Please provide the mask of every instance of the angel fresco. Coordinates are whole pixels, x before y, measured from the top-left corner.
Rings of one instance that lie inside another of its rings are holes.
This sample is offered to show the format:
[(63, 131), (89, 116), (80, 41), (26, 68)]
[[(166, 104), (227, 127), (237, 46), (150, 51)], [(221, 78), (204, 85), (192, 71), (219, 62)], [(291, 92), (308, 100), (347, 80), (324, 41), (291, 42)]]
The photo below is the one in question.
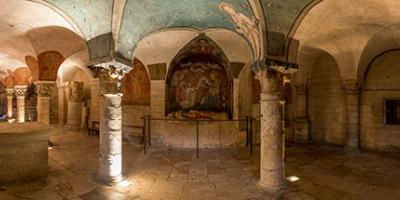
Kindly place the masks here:
[(238, 12), (233, 5), (230, 4), (225, 2), (221, 2), (219, 6), (220, 10), (225, 12), (230, 15), (231, 18), (238, 28), (237, 27), (236, 31), (241, 34), (251, 43), (253, 51), (254, 61), (260, 60), (261, 54), (261, 37), (258, 25), (258, 20), (253, 16), (250, 18), (243, 14)]

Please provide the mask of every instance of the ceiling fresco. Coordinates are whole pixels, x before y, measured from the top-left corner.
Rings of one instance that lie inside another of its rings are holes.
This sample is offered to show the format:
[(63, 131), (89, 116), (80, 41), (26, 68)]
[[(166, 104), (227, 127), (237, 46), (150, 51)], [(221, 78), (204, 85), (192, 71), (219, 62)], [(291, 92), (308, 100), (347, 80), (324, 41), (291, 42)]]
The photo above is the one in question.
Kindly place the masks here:
[(262, 7), (263, 7), (268, 34), (267, 36), (268, 42), (268, 54), (283, 56), (285, 48), (286, 41), (291, 31), (293, 26), (296, 22), (305, 8), (315, 2), (319, 2), (323, 0), (261, 0)]
[(58, 8), (73, 19), (73, 21), (77, 24), (87, 40), (89, 40), (99, 35), (111, 32), (111, 27), (113, 4), (113, 0), (57, 0), (45, 0), (45, 1)]
[[(119, 38), (118, 51), (127, 59), (131, 59), (132, 57), (133, 50), (140, 39), (150, 33), (164, 28), (179, 27), (189, 27), (201, 30), (212, 28), (225, 28), (235, 30), (236, 26), (230, 16), (219, 8), (222, 2), (228, 3), (234, 7), (236, 11), (250, 18), (253, 16), (250, 6), (246, 0), (212, 0), (208, 1), (200, 0), (150, 0), (146, 1), (140, 0), (128, 0), (125, 9), (122, 21)], [(157, 16), (153, 14), (157, 12)]]

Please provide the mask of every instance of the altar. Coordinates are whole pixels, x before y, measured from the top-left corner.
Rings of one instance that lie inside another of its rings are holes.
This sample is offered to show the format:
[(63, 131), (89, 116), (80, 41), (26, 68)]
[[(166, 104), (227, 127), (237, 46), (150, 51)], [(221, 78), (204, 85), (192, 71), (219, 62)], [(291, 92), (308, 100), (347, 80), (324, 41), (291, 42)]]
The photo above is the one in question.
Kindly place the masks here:
[(35, 122), (18, 124), (20, 123), (0, 123), (0, 183), (4, 183), (22, 180), (39, 178), (47, 175), (48, 169), (48, 138), (56, 132), (56, 129), (50, 126)]

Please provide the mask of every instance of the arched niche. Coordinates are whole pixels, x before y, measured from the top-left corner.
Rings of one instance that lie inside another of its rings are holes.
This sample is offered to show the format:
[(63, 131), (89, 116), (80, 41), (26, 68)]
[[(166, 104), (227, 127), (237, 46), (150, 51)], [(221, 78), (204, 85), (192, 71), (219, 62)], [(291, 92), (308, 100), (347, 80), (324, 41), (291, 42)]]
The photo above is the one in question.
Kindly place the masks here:
[(167, 85), (166, 94), (166, 113), (168, 117), (203, 119), (225, 119), (232, 118), (233, 97), (233, 81), (230, 70), (230, 65), (228, 60), (219, 46), (209, 38), (204, 35), (200, 35), (185, 46), (175, 57), (172, 61), (168, 72), (166, 81)]

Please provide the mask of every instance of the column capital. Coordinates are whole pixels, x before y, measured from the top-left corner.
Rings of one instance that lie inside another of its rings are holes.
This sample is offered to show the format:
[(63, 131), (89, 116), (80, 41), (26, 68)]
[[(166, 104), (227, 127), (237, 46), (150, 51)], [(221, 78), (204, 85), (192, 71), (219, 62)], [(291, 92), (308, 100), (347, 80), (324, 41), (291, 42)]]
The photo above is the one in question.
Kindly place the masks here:
[(14, 94), (14, 88), (6, 88), (5, 90), (8, 97), (12, 97)]
[(350, 79), (352, 80), (343, 80), (342, 82), (346, 92), (346, 94), (348, 90), (351, 93), (357, 92), (358, 91), (359, 93), (360, 89), (360, 83), (356, 80)]
[(24, 97), (25, 95), (26, 90), (27, 92), (27, 86), (25, 85), (15, 85), (14, 88), (15, 93), (17, 97)]
[(50, 97), (52, 88), (55, 86), (55, 81), (35, 81), (34, 83), (37, 87), (37, 92), (39, 97)]
[(115, 94), (122, 95), (122, 81), (126, 72), (123, 69), (117, 68), (111, 65), (108, 69), (104, 68), (101, 69), (99, 73), (100, 87), (100, 93), (101, 95), (108, 94)]

